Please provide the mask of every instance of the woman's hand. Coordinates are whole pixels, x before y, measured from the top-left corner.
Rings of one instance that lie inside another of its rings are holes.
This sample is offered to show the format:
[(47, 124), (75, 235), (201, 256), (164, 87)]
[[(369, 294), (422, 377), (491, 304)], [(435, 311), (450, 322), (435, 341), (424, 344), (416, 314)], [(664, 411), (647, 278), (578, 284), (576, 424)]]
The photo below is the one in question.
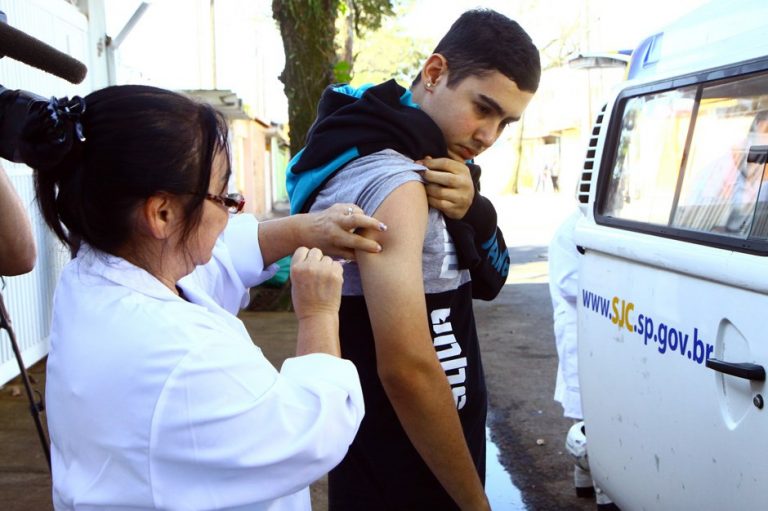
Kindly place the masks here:
[(307, 214), (306, 221), (302, 234), (302, 244), (307, 246), (320, 248), (325, 254), (346, 259), (354, 259), (355, 250), (361, 250), (373, 253), (379, 253), (383, 248), (375, 241), (367, 238), (359, 233), (369, 229), (371, 230), (386, 231), (386, 226), (374, 218), (365, 215), (362, 209), (353, 204), (342, 203), (334, 205), (327, 209), (320, 212)]
[(290, 271), (292, 288), (292, 296), (295, 313), (299, 320), (319, 314), (326, 314), (337, 315), (340, 304), (341, 286), (343, 282), (343, 272), (341, 264), (324, 255), (321, 250), (314, 248), (299, 247), (293, 254)]
[(320, 352), (340, 356), (339, 331), (338, 313), (341, 299), (341, 288), (343, 281), (343, 271), (340, 263), (323, 254), (320, 249), (301, 247), (295, 251), (291, 260), (291, 289), (293, 305), (299, 324), (299, 332), (297, 342), (297, 355)]
[(417, 162), (430, 169), (423, 172), (424, 178), (427, 182), (426, 189), (429, 205), (439, 210), (447, 217), (459, 220), (465, 216), (474, 198), (475, 190), (470, 171), (466, 164), (449, 158), (435, 158), (427, 157)]
[(354, 259), (355, 250), (361, 250), (373, 253), (381, 252), (381, 246), (375, 241), (365, 237), (365, 231), (386, 231), (386, 226), (374, 218), (365, 215), (361, 209), (353, 204), (336, 204), (325, 210), (314, 213), (297, 214), (277, 219), (265, 221), (259, 224), (259, 243), (264, 263), (268, 265), (292, 253), (299, 247), (316, 247), (329, 256), (346, 259)]

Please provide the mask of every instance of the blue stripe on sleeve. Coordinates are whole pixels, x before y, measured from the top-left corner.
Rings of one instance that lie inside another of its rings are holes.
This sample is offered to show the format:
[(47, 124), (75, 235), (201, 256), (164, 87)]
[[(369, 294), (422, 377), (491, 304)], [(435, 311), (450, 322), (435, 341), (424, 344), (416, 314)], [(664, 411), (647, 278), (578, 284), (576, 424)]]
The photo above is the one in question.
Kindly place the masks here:
[(293, 158), (289, 164), (286, 179), (286, 186), (289, 197), (292, 215), (301, 212), (304, 204), (309, 198), (331, 174), (352, 160), (359, 156), (359, 150), (354, 147), (349, 149), (336, 158), (324, 165), (298, 174), (291, 172), (291, 168), (299, 159), (304, 149), (303, 149)]

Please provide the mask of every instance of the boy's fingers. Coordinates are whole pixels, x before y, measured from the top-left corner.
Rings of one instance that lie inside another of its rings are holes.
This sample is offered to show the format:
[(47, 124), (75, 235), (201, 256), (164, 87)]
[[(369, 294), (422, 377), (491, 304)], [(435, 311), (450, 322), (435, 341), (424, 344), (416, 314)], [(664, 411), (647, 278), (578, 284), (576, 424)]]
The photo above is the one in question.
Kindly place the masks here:
[(448, 186), (452, 183), (453, 179), (453, 174), (444, 171), (428, 170), (423, 172), (424, 178), (430, 183), (446, 186)]

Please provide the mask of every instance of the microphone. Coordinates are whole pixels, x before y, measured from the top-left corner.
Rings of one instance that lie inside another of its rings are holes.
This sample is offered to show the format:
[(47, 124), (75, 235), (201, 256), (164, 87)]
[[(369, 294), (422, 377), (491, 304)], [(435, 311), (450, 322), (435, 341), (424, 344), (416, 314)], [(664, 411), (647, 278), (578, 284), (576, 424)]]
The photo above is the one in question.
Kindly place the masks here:
[(3, 13), (0, 24), (0, 55), (6, 56), (64, 79), (74, 84), (80, 84), (84, 79), (88, 70), (84, 64), (70, 56), (46, 44), (7, 24)]

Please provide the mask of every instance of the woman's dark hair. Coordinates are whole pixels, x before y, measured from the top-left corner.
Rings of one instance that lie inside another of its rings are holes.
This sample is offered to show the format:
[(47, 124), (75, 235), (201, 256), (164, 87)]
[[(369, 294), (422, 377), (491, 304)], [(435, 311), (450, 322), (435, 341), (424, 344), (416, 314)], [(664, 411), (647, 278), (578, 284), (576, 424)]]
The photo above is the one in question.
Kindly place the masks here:
[[(452, 88), (466, 78), (473, 75), (480, 76), (497, 70), (518, 85), (519, 90), (535, 93), (538, 87), (541, 73), (539, 52), (530, 37), (518, 23), (495, 11), (488, 9), (475, 9), (464, 12), (453, 24), (447, 33), (440, 41), (433, 52), (444, 56), (448, 65), (448, 86)], [(421, 80), (418, 74), (413, 83), (414, 86)]]
[(36, 169), (35, 180), (37, 199), (45, 221), (74, 254), (82, 241), (102, 251), (113, 254), (129, 240), (134, 229), (134, 211), (144, 200), (161, 192), (185, 197), (185, 222), (181, 238), (184, 243), (199, 223), (205, 195), (208, 191), (214, 157), (218, 151), (224, 151), (229, 162), (226, 123), (222, 115), (209, 105), (197, 102), (180, 94), (149, 86), (126, 85), (108, 87), (89, 94), (85, 99), (85, 110), (81, 118), (85, 142), (76, 141), (62, 162), (50, 167)]

